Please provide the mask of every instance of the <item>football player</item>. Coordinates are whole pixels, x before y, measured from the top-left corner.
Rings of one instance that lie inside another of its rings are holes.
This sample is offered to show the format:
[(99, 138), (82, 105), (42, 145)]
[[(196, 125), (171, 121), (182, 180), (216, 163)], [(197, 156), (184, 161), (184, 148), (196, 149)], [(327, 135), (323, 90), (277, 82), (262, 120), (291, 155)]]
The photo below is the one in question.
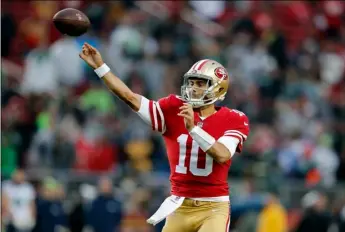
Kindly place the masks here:
[(227, 92), (229, 83), (229, 75), (225, 68), (214, 60), (203, 60), (196, 62), (184, 76), (184, 81), (181, 90), (181, 96), (170, 95), (157, 101), (150, 100), (133, 92), (117, 77), (111, 72), (109, 67), (104, 63), (100, 54), (95, 48), (85, 42), (80, 56), (95, 72), (112, 92), (125, 102), (144, 120), (155, 130), (162, 134), (165, 142), (171, 173), (170, 177), (171, 187), (171, 196), (166, 199), (154, 215), (147, 221), (154, 225), (166, 218), (166, 222), (162, 232), (214, 232), (228, 231), (230, 222), (230, 207), (228, 181), (228, 173), (231, 163), (231, 159), (236, 152), (241, 152), (244, 142), (247, 138), (249, 131), (249, 124), (247, 116), (242, 112), (224, 107), (217, 107), (213, 104), (219, 100), (223, 100)]

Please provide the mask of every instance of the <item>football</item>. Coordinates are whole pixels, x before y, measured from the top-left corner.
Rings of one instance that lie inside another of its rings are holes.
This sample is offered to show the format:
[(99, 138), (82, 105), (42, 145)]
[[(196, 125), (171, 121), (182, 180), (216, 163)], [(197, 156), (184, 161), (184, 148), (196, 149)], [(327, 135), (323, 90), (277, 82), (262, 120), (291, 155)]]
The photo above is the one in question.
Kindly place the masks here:
[(90, 21), (88, 17), (82, 12), (76, 9), (70, 8), (66, 8), (56, 13), (53, 18), (53, 22), (56, 28), (63, 34), (71, 36), (79, 36), (83, 34), (87, 31), (90, 26)]

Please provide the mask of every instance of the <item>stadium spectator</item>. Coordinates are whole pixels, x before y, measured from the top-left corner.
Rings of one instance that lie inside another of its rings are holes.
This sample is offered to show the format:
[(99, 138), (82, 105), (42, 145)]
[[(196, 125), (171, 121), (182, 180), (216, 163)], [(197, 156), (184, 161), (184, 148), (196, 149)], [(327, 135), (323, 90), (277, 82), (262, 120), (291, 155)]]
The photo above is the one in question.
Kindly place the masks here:
[(327, 200), (328, 200), (326, 196), (319, 192), (314, 191), (306, 194), (302, 199), (302, 204), (305, 209), (305, 211), (300, 223), (295, 232), (307, 232), (311, 231), (320, 232), (327, 232), (331, 225), (331, 216), (326, 210), (327, 204)]
[(64, 195), (64, 191), (62, 185), (55, 179), (51, 177), (46, 177), (43, 181), (40, 193), (36, 202), (37, 212), (37, 224), (35, 228), (34, 232), (59, 231), (67, 231), (68, 227), (67, 215), (63, 206)]
[(101, 177), (98, 183), (99, 193), (97, 197), (91, 204), (90, 208), (86, 210), (86, 225), (90, 227), (94, 232), (116, 232), (120, 231), (120, 228), (123, 212), (122, 204), (114, 197), (113, 192), (112, 180), (107, 177)]
[(288, 231), (287, 217), (287, 213), (285, 207), (281, 204), (279, 199), (276, 194), (272, 193), (271, 193), (268, 198), (266, 204), (266, 205), (261, 212), (258, 217), (258, 223), (256, 231), (259, 232), (284, 232)]
[(35, 191), (30, 183), (26, 181), (25, 171), (18, 169), (12, 174), (12, 179), (4, 183), (2, 187), (2, 190), (4, 210), (3, 212), (7, 220), (7, 226), (6, 231), (11, 232), (30, 232), (36, 224), (36, 210), (34, 202), (35, 198)]

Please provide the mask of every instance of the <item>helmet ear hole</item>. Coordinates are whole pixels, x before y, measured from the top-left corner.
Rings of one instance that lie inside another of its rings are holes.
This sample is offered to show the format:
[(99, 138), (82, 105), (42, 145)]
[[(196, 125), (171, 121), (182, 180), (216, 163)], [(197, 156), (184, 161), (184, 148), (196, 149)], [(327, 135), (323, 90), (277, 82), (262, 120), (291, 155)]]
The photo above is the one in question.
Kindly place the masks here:
[(221, 92), (225, 89), (222, 87), (220, 88), (219, 88), (218, 92)]

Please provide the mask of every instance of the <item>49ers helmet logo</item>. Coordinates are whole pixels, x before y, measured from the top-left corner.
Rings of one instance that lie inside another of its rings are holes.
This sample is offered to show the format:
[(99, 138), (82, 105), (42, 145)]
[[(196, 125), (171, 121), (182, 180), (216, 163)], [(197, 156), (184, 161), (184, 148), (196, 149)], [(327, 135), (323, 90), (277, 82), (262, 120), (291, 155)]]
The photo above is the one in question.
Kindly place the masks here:
[(223, 78), (225, 81), (228, 77), (228, 75), (226, 69), (222, 67), (219, 67), (215, 69), (214, 72), (217, 77), (221, 79)]

